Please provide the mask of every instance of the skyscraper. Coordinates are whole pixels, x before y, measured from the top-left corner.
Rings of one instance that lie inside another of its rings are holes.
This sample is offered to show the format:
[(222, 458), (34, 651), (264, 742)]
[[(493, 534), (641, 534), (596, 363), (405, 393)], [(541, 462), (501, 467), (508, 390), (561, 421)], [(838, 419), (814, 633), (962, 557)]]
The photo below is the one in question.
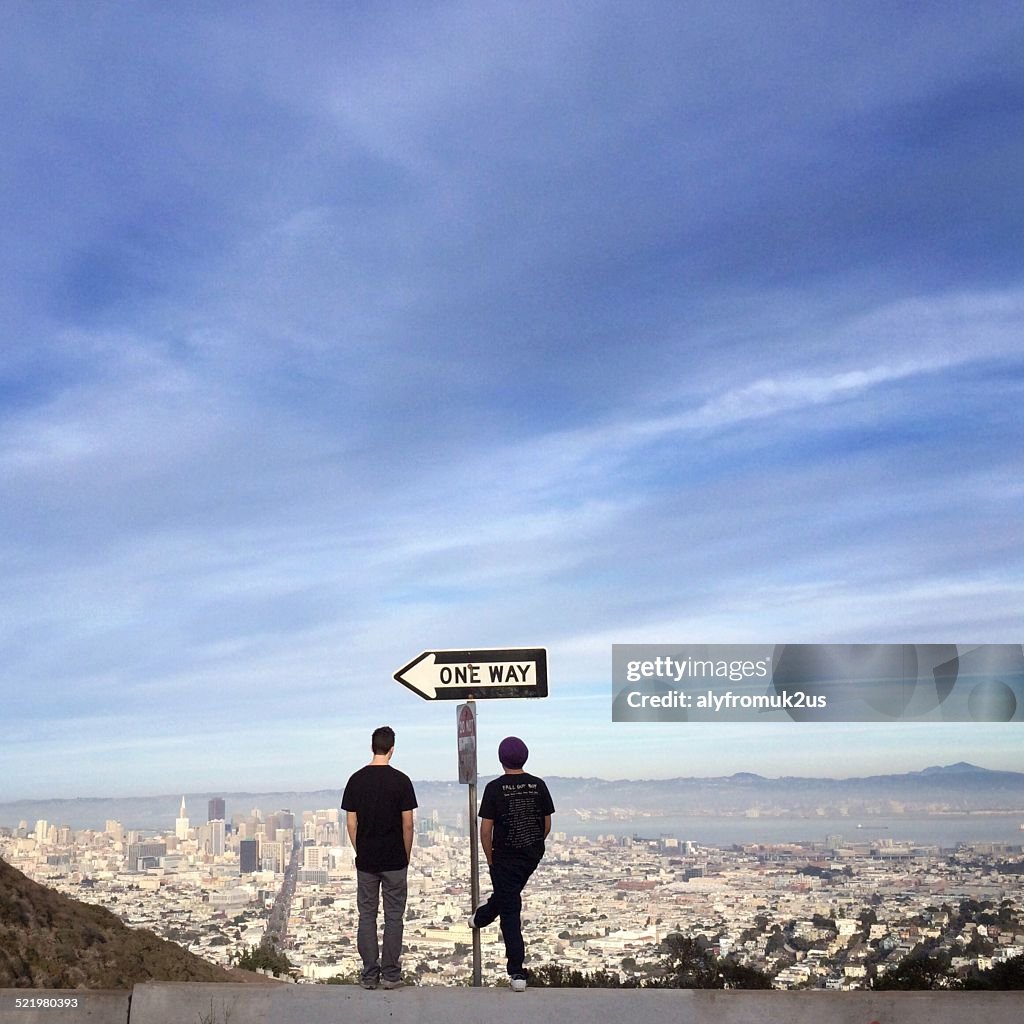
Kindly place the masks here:
[(208, 851), (214, 856), (220, 856), (224, 854), (225, 850), (225, 822), (221, 819), (216, 819), (211, 821), (207, 824), (208, 834)]
[(287, 863), (287, 855), (290, 850), (286, 851), (285, 844), (277, 841), (267, 841), (260, 844), (260, 863), (262, 870), (278, 873), (283, 872)]
[(179, 816), (176, 820), (175, 829), (175, 834), (178, 840), (184, 840), (188, 838), (189, 830), (189, 820), (187, 814), (184, 795), (183, 794)]
[(126, 856), (126, 864), (129, 871), (138, 871), (142, 861), (156, 861), (167, 854), (167, 845), (162, 842), (150, 842), (148, 843), (132, 843), (128, 844)]
[(257, 839), (243, 839), (239, 844), (240, 868), (240, 873), (244, 874), (256, 872), (259, 868), (258, 843)]
[(225, 803), (224, 798), (213, 798), (208, 801), (208, 821), (221, 820), (225, 820)]

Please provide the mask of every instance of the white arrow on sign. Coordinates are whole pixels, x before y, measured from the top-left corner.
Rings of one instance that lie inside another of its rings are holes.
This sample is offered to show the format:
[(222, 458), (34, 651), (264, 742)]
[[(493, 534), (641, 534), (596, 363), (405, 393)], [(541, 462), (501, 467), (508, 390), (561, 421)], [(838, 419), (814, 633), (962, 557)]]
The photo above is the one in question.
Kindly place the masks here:
[(545, 648), (518, 649), (425, 651), (394, 674), (396, 680), (428, 700), (448, 699), (546, 697), (548, 693), (547, 668), (547, 653)]

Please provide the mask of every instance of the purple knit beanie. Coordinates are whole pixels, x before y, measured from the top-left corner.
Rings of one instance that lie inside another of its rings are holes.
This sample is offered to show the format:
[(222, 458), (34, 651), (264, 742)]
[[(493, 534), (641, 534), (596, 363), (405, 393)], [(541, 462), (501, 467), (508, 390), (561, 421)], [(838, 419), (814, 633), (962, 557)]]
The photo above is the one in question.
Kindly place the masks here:
[(498, 758), (503, 767), (515, 769), (519, 769), (523, 767), (529, 755), (528, 747), (519, 737), (511, 736), (502, 740), (498, 749)]

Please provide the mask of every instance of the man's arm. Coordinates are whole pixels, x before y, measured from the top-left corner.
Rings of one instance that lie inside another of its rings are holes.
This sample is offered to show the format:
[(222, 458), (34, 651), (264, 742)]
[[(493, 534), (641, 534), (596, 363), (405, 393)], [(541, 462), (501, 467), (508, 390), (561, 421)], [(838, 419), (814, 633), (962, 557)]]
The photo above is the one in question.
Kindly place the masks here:
[(551, 829), (552, 819), (550, 814), (545, 815), (544, 822), (544, 832), (543, 834), (545, 839), (549, 834)]
[(493, 856), (493, 828), (494, 824), (493, 820), (485, 818), (480, 818), (480, 839), (487, 865), (491, 865)]
[(356, 849), (356, 841), (358, 822), (357, 812), (353, 811), (346, 811), (346, 822), (347, 832), (353, 849)]
[(411, 860), (411, 855), (414, 833), (414, 818), (412, 810), (404, 810), (402, 813), (402, 824), (403, 838), (407, 860)]

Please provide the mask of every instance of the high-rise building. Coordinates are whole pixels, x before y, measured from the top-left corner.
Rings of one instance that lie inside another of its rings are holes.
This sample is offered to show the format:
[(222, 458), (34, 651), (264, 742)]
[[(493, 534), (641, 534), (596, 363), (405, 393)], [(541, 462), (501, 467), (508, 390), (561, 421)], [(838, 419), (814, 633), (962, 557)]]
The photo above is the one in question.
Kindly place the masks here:
[(208, 801), (208, 821), (221, 820), (225, 820), (225, 803), (224, 798), (213, 798)]
[(255, 839), (243, 839), (239, 844), (240, 868), (240, 874), (251, 873), (259, 871), (259, 842)]
[(128, 845), (126, 857), (126, 865), (129, 872), (138, 870), (141, 862), (148, 860), (156, 860), (167, 854), (167, 845), (162, 842), (153, 842), (149, 843), (132, 843)]
[(208, 833), (208, 852), (214, 856), (218, 856), (223, 855), (225, 848), (225, 822), (221, 819), (211, 820), (207, 825)]
[(260, 860), (262, 869), (279, 873), (283, 872), (287, 864), (287, 854), (285, 844), (275, 841), (266, 841), (261, 844), (260, 851)]
[(180, 808), (180, 812), (175, 825), (175, 835), (177, 839), (184, 840), (188, 838), (189, 830), (189, 820), (187, 814), (184, 795), (183, 795)]

